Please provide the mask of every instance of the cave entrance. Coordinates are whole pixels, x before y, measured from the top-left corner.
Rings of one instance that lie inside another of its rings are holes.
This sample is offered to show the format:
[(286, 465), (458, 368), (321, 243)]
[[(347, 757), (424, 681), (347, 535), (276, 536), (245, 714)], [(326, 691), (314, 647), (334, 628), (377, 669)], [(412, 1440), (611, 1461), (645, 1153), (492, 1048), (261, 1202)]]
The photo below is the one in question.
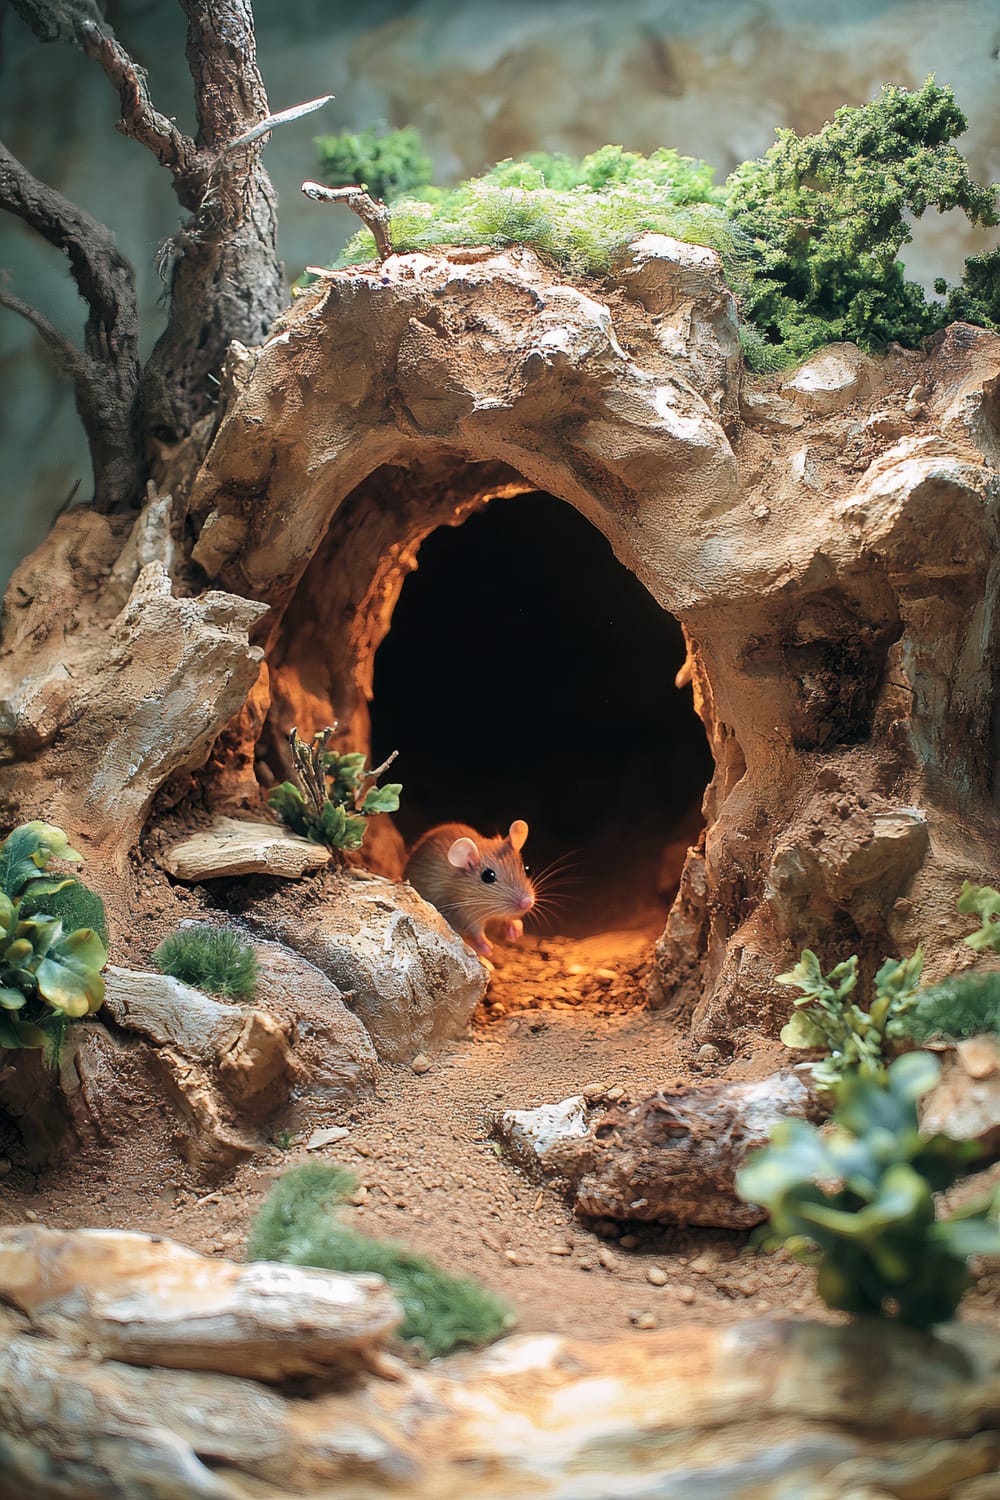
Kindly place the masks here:
[(552, 907), (534, 929), (575, 936), (660, 922), (677, 887), (685, 852), (701, 830), (701, 801), (714, 765), (703, 725), (693, 709), (691, 688), (674, 686), (687, 652), (681, 627), (615, 557), (605, 537), (571, 506), (549, 494), (536, 492), (491, 500), (462, 521), (434, 529), (420, 545), (416, 568), (403, 584), (389, 630), (375, 656), (370, 742), (375, 763), (395, 748), (400, 753), (392, 774), (405, 784), (397, 825), (408, 844), (436, 822), (467, 821), (487, 836), (524, 817), (532, 829), (525, 855), (535, 876), (554, 862), (562, 867), (552, 876)]

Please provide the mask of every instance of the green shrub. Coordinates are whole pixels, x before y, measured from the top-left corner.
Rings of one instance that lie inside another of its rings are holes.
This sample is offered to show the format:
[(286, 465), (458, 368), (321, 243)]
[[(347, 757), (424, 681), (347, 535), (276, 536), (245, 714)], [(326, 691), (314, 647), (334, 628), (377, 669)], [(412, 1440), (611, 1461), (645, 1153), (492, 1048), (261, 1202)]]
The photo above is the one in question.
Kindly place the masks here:
[(952, 1042), (973, 1036), (1000, 1032), (1000, 970), (974, 970), (952, 976), (937, 984), (925, 987), (918, 992), (915, 1007), (900, 1020), (899, 1035), (918, 1042), (936, 1039)]
[(824, 976), (817, 957), (811, 950), (803, 950), (799, 964), (792, 970), (776, 977), (779, 984), (797, 987), (803, 992), (794, 1002), (797, 1009), (779, 1035), (784, 1045), (794, 1049), (824, 1048), (829, 1055), (812, 1066), (813, 1079), (820, 1088), (831, 1089), (848, 1073), (879, 1074), (886, 1068), (888, 1040), (901, 1036), (904, 1016), (915, 1006), (923, 959), (920, 947), (909, 959), (901, 961), (886, 959), (874, 978), (874, 998), (866, 1011), (852, 999), (858, 984), (858, 958), (853, 955)]
[(398, 810), (401, 784), (392, 782), (379, 787), (375, 783), (395, 758), (395, 752), (378, 768), (365, 770), (365, 755), (357, 752), (340, 753), (329, 750), (329, 742), (338, 727), (334, 725), (316, 733), (308, 746), (301, 741), (293, 728), (289, 738), (298, 785), (285, 781), (270, 794), (268, 802), (282, 820), (297, 833), (337, 851), (356, 850), (362, 846), (370, 816)]
[(431, 183), (432, 165), (423, 148), (419, 133), (411, 127), (390, 131), (380, 126), (372, 126), (360, 132), (315, 138), (323, 179), (331, 186), (363, 185), (374, 198), (385, 199), (412, 192)]
[(1000, 1191), (936, 1220), (933, 1194), (947, 1188), (968, 1171), (979, 1150), (975, 1144), (919, 1134), (916, 1101), (938, 1079), (939, 1065), (928, 1053), (915, 1053), (898, 1058), (883, 1075), (857, 1072), (840, 1080), (832, 1130), (825, 1134), (805, 1121), (785, 1120), (773, 1129), (770, 1146), (751, 1154), (735, 1179), (738, 1196), (767, 1210), (770, 1222), (756, 1236), (766, 1250), (783, 1244), (796, 1259), (818, 1267), (817, 1290), (828, 1306), (853, 1313), (892, 1316), (921, 1329), (952, 1316), (969, 1284), (968, 1255), (1000, 1253)]
[(459, 1346), (484, 1344), (500, 1336), (515, 1321), (509, 1308), (497, 1296), (470, 1280), (449, 1275), (424, 1257), (387, 1242), (375, 1240), (337, 1222), (336, 1207), (356, 1187), (356, 1178), (345, 1168), (309, 1162), (283, 1174), (270, 1191), (253, 1224), (247, 1246), (247, 1260), (274, 1260), (289, 1264), (347, 1272), (374, 1272), (386, 1278), (406, 1314), (397, 1336), (414, 1345), (426, 1359), (445, 1354)]
[[(941, 212), (960, 207), (975, 226), (997, 225), (996, 192), (971, 180), (967, 162), (951, 142), (968, 127), (950, 89), (928, 81), (916, 92), (889, 85), (868, 105), (841, 108), (817, 135), (800, 137), (790, 130), (778, 130), (778, 141), (761, 159), (744, 163), (733, 172), (725, 185), (728, 211), (754, 245), (744, 296), (744, 311), (769, 341), (799, 356), (836, 339), (850, 339), (865, 348), (879, 348), (894, 339), (911, 346), (955, 316), (958, 308), (929, 304), (920, 285), (907, 280), (897, 254), (912, 238), (910, 222), (933, 207)], [(976, 257), (963, 282), (964, 314), (995, 305), (995, 265)]]
[(162, 972), (208, 993), (228, 999), (249, 1000), (253, 998), (258, 974), (257, 961), (252, 947), (239, 931), (230, 927), (216, 927), (209, 924), (196, 924), (178, 930), (163, 941), (151, 956)]
[(83, 862), (60, 828), (35, 820), (13, 830), (0, 846), (0, 1046), (10, 1049), (46, 1047), (51, 1060), (57, 1060), (69, 1021), (97, 1011), (105, 996), (101, 971), (108, 959), (107, 947), (93, 926), (79, 926), (79, 914), (99, 915), (106, 936), (102, 902), (73, 877), (46, 874), (51, 857), (71, 863)]

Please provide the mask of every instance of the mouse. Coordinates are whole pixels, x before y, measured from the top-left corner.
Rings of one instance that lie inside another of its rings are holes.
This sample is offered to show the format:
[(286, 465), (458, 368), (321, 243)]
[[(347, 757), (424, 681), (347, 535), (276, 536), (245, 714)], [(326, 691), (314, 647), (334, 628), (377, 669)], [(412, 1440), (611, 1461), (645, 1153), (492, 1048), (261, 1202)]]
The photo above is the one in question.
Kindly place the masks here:
[(523, 820), (513, 821), (506, 836), (485, 838), (469, 825), (450, 823), (436, 826), (423, 835), (411, 851), (404, 875), (422, 897), (436, 907), (450, 924), (482, 958), (488, 960), (494, 948), (483, 928), (488, 924), (503, 923), (503, 937), (513, 942), (523, 934), (523, 919), (535, 905), (536, 892), (520, 854), (528, 835), (528, 824)]

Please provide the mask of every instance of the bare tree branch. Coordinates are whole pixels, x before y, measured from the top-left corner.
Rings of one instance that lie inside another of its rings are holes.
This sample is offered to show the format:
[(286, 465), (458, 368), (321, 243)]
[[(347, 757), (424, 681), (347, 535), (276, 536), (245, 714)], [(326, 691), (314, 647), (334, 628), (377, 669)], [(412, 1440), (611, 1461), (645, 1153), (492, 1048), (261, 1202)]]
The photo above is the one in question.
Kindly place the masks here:
[(116, 127), (121, 133), (147, 147), (162, 165), (176, 175), (190, 173), (195, 166), (196, 148), (191, 138), (179, 130), (174, 123), (154, 108), (148, 89), (145, 71), (139, 67), (106, 28), (92, 23), (82, 23), (78, 32), (78, 43), (87, 56), (97, 61), (119, 96), (122, 113)]
[(84, 355), (51, 323), (36, 309), (0, 286), (0, 305), (14, 312), (30, 323), (43, 338), (59, 368), (74, 381), (85, 377), (89, 372), (89, 364)]
[(66, 255), (77, 287), (88, 308), (82, 352), (76, 349), (44, 319), (20, 299), (7, 294), (3, 303), (31, 320), (74, 381), (77, 407), (89, 439), (94, 470), (95, 506), (105, 512), (140, 504), (144, 482), (139, 447), (139, 394), (138, 319), (133, 270), (118, 249), (109, 230), (55, 190), (36, 179), (0, 142), (0, 205), (20, 218)]

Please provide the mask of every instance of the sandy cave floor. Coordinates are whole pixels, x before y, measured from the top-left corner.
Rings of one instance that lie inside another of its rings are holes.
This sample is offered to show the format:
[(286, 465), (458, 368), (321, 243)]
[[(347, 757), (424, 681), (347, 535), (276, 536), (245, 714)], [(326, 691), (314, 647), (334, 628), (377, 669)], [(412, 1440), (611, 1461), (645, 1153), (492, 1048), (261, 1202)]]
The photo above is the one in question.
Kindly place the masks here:
[[(248, 1226), (268, 1187), (285, 1169), (305, 1160), (326, 1159), (349, 1166), (359, 1179), (358, 1201), (341, 1211), (358, 1228), (427, 1253), (453, 1272), (475, 1275), (509, 1299), (518, 1316), (518, 1330), (607, 1337), (635, 1327), (727, 1323), (769, 1312), (831, 1317), (812, 1292), (814, 1274), (782, 1253), (764, 1258), (749, 1248), (747, 1234), (717, 1230), (581, 1224), (555, 1188), (540, 1186), (509, 1163), (490, 1131), (502, 1109), (534, 1107), (598, 1085), (636, 1100), (664, 1085), (763, 1077), (788, 1058), (781, 1044), (748, 1037), (731, 1058), (702, 1062), (690, 1037), (645, 1005), (643, 979), (657, 928), (654, 924), (585, 938), (531, 937), (504, 954), (469, 1036), (434, 1055), (428, 1073), (416, 1074), (408, 1064), (382, 1064), (374, 1096), (348, 1107), (300, 1103), (288, 1124), (271, 1126), (272, 1145), (216, 1187), (197, 1186), (155, 1129), (113, 1153), (88, 1150), (53, 1172), (34, 1174), (14, 1163), (0, 1183), (0, 1224), (29, 1218), (54, 1227), (112, 1227), (162, 1233), (203, 1252), (240, 1260)], [(980, 1276), (963, 1305), (962, 1318), (996, 1325), (1000, 1272)], [(350, 1136), (320, 1150), (305, 1149), (313, 1130), (346, 1125)]]

